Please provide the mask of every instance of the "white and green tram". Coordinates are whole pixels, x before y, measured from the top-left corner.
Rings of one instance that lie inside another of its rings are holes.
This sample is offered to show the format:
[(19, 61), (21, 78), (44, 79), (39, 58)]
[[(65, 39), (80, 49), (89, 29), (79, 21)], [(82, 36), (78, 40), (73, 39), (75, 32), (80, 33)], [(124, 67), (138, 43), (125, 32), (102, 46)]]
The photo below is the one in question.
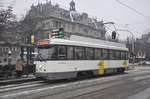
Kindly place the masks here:
[(44, 40), (39, 42), (38, 47), (38, 53), (37, 57), (35, 61), (36, 67), (36, 74), (35, 72), (36, 77), (50, 80), (63, 79), (68, 79), (78, 77), (83, 77), (97, 75), (102, 75), (114, 73), (123, 73), (128, 67), (128, 50), (125, 46), (125, 44), (118, 43), (101, 40), (98, 40), (94, 42), (90, 41), (90, 40), (86, 42), (81, 40), (71, 40), (55, 38), (51, 38), (53, 39)]

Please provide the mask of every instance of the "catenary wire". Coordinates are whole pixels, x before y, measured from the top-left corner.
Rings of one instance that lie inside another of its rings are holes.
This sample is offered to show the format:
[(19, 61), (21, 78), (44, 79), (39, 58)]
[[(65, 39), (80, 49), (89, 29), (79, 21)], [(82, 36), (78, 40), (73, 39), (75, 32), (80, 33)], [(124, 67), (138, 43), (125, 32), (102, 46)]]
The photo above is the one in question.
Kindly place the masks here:
[(144, 17), (145, 18), (150, 20), (150, 17), (145, 15), (134, 8), (133, 8), (126, 4), (118, 0), (115, 0), (115, 1), (124, 6), (133, 11), (139, 15)]

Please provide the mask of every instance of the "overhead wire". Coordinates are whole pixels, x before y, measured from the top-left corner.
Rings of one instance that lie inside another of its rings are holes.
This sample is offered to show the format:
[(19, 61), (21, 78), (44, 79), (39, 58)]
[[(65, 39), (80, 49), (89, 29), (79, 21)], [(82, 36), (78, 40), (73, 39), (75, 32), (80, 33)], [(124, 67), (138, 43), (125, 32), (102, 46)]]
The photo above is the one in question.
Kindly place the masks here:
[(126, 4), (118, 0), (115, 0), (115, 1), (124, 6), (133, 11), (139, 15), (144, 17), (145, 18), (150, 20), (150, 17), (145, 15), (134, 8), (129, 6), (129, 5)]

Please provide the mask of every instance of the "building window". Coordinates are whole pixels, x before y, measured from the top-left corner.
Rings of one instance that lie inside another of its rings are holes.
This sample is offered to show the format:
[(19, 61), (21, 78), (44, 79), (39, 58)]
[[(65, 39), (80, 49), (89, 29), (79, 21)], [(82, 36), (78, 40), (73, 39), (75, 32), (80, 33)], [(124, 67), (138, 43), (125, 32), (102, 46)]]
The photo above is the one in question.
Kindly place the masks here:
[(53, 21), (53, 27), (56, 28), (60, 28), (61, 26), (61, 22), (57, 21)]

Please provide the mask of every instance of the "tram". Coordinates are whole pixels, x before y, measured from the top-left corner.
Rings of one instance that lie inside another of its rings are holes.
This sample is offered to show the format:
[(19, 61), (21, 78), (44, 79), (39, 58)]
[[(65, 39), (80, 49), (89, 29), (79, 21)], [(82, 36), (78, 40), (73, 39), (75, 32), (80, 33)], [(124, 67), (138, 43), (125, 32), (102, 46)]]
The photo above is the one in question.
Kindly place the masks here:
[(34, 61), (36, 65), (36, 70), (35, 75), (37, 78), (41, 78), (49, 80), (66, 79), (74, 78), (79, 77), (79, 78), (86, 77), (90, 77), (94, 75), (102, 75), (114, 73), (122, 73), (126, 70), (128, 69), (128, 50), (125, 46), (125, 44), (121, 44), (119, 43), (106, 41), (102, 40), (86, 39), (86, 41), (78, 40), (72, 40), (56, 38), (50, 38), (52, 39), (48, 39), (40, 41), (39, 41), (37, 50), (38, 54), (36, 60)]

